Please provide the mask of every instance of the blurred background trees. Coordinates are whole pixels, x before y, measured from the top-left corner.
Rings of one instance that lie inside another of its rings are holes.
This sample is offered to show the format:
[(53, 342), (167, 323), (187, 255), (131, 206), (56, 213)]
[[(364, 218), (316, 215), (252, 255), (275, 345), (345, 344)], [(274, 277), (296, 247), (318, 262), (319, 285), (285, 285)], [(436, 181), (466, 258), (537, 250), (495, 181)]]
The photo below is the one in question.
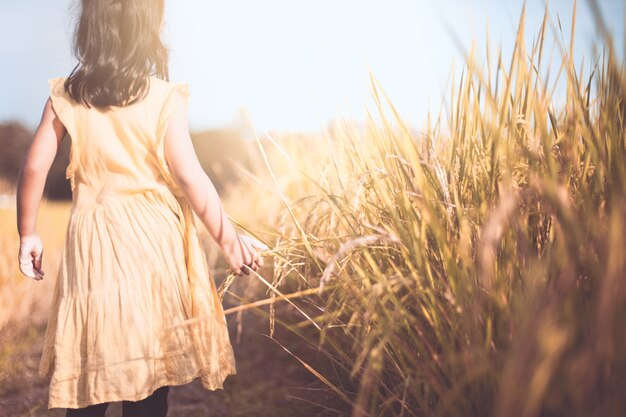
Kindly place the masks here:
[[(244, 126), (238, 124), (219, 129), (206, 130), (192, 133), (192, 140), (201, 164), (214, 183), (219, 192), (223, 191), (227, 186), (235, 182), (238, 176), (237, 171), (242, 168), (249, 168), (250, 162), (247, 144), (250, 134)], [(33, 138), (34, 132), (18, 122), (10, 122), (0, 123), (0, 182), (7, 185), (9, 193), (14, 193), (16, 189), (20, 166)], [(66, 168), (69, 162), (70, 140), (66, 137), (63, 141), (50, 170), (44, 191), (44, 197), (53, 200), (71, 200), (71, 190), (68, 181), (65, 177)]]

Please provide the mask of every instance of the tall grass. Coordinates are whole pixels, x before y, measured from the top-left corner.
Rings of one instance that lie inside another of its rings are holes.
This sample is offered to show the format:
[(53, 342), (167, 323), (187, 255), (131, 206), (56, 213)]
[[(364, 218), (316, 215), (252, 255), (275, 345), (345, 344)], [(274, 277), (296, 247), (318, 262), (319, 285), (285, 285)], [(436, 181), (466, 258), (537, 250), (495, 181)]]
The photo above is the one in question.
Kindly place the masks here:
[[(313, 163), (310, 155), (286, 153), (280, 164), (268, 160), (284, 207), (276, 232), (274, 287), (292, 290), (321, 287), (320, 294), (291, 300), (312, 318), (288, 326), (321, 351), (331, 365), (304, 363), (356, 416), (619, 416), (626, 410), (626, 333), (621, 329), (626, 318), (626, 203), (625, 68), (617, 62), (610, 37), (588, 76), (573, 66), (572, 39), (562, 50), (562, 61), (547, 68), (560, 76), (550, 82), (542, 73), (550, 21), (547, 15), (531, 48), (524, 43), (525, 21), (522, 12), (514, 51), (508, 63), (501, 54), (488, 56), (485, 69), (474, 54), (468, 56), (464, 71), (450, 96), (448, 117), (433, 117), (422, 134), (415, 135), (399, 117), (374, 80), (372, 89), (377, 110), (363, 130), (345, 123), (330, 130), (318, 148), (327, 148), (326, 160)], [(556, 84), (565, 83), (567, 91), (563, 107), (554, 106)]]

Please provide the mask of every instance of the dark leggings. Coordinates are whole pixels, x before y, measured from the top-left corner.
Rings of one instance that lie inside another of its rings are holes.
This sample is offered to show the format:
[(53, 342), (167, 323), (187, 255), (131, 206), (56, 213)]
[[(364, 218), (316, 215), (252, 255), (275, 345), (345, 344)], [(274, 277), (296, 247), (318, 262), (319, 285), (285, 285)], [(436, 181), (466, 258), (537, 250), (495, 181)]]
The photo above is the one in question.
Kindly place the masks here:
[[(166, 417), (168, 409), (167, 398), (169, 390), (167, 385), (156, 390), (153, 394), (142, 400), (134, 402), (132, 401), (122, 401), (122, 417)], [(109, 403), (102, 403), (78, 409), (67, 409), (66, 417), (104, 417)]]

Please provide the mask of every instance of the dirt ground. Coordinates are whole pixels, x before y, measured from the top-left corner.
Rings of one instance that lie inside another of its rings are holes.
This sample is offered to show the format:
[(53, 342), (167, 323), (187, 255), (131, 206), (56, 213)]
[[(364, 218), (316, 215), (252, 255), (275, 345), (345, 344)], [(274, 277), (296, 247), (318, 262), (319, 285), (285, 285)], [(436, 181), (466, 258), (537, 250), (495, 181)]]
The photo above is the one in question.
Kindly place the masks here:
[[(236, 342), (237, 323), (234, 316), (228, 316), (230, 330), (236, 357), (237, 375), (227, 377), (223, 390), (209, 391), (202, 388), (198, 380), (188, 384), (171, 388), (169, 396), (169, 417), (227, 416), (231, 417), (334, 416), (345, 414), (328, 406), (333, 402), (330, 394), (305, 368), (276, 342), (268, 337), (269, 328), (267, 319), (260, 314), (248, 311), (243, 317), (243, 329), (240, 342)], [(42, 380), (37, 374), (45, 325), (26, 326), (20, 330), (5, 330), (0, 336), (0, 417), (65, 417), (65, 409), (47, 410), (48, 381)], [(311, 349), (306, 347), (296, 336), (277, 326), (275, 338), (295, 353), (316, 355)], [(121, 403), (114, 403), (109, 406), (107, 417), (121, 416)]]

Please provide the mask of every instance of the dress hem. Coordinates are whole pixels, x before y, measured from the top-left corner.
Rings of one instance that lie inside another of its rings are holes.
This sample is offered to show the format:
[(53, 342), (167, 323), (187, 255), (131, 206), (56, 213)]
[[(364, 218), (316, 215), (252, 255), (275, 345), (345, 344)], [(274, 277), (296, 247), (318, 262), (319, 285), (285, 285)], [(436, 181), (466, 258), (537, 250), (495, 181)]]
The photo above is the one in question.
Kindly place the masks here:
[(57, 409), (63, 409), (70, 408), (75, 409), (103, 403), (126, 401), (139, 401), (147, 397), (159, 388), (165, 386), (178, 386), (185, 385), (199, 379), (201, 380), (202, 387), (210, 391), (223, 389), (224, 382), (228, 376), (237, 375), (236, 368), (230, 367), (223, 370), (220, 374), (222, 381), (218, 383), (210, 382), (203, 378), (201, 369), (194, 376), (185, 378), (176, 378), (170, 379), (166, 378), (157, 383), (153, 384), (149, 390), (130, 397), (125, 396), (122, 398), (116, 395), (96, 403), (87, 401), (85, 402), (77, 402), (67, 403), (50, 401), (48, 405), (48, 410)]

